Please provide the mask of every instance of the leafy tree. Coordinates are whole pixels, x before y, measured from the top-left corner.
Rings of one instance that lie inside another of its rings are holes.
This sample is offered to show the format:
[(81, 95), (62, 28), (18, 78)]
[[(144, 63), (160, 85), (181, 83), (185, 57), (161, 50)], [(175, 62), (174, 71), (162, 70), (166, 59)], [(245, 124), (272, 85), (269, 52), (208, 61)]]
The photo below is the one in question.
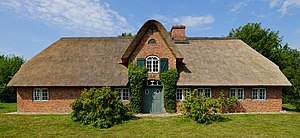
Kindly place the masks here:
[(292, 84), (292, 87), (287, 87), (283, 89), (283, 102), (289, 102), (295, 105), (298, 110), (300, 110), (300, 52), (294, 49), (292, 49), (286, 44), (282, 44), (283, 37), (279, 37), (279, 32), (273, 31), (270, 29), (266, 29), (261, 27), (261, 23), (249, 23), (244, 26), (240, 26), (239, 28), (233, 29), (229, 32), (229, 37), (235, 37), (239, 38), (256, 50), (279, 66), (281, 70)]
[(7, 85), (8, 83), (15, 74), (20, 68), (21, 66), (25, 61), (22, 57), (14, 56), (7, 56), (1, 55), (0, 58), (0, 102), (16, 102), (16, 90), (12, 88), (7, 87)]
[[(236, 37), (241, 39), (242, 40), (257, 51), (269, 59), (277, 64), (277, 65), (280, 64), (278, 58), (279, 60), (280, 56), (278, 49), (280, 49), (283, 47), (282, 45), (282, 41), (283, 37), (279, 37), (279, 33), (278, 31), (276, 32), (269, 29), (266, 29), (261, 27), (261, 23), (249, 23), (244, 26), (240, 26), (240, 27), (236, 29), (232, 29), (229, 33), (228, 37)], [(287, 44), (283, 45), (287, 48)]]
[(123, 33), (117, 37), (120, 37), (131, 38), (135, 36), (136, 35), (134, 35), (130, 33)]

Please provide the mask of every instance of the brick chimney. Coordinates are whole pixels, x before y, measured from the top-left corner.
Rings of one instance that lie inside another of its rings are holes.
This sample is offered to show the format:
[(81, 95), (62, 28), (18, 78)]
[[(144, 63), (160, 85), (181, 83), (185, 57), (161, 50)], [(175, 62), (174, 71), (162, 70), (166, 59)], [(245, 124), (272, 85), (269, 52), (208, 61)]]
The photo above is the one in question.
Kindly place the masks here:
[(172, 36), (173, 40), (177, 41), (176, 40), (182, 41), (186, 40), (185, 31), (185, 29), (186, 27), (182, 25), (174, 25), (176, 26), (172, 26), (171, 33), (171, 38)]

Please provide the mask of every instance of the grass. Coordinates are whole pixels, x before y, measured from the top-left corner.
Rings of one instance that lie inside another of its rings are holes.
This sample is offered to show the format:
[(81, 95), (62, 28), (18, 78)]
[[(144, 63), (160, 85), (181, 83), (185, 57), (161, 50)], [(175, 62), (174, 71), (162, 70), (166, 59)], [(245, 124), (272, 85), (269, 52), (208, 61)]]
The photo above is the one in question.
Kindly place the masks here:
[(288, 111), (296, 111), (296, 109), (293, 105), (289, 103), (286, 103), (282, 105), (282, 109)]
[(0, 101), (0, 113), (15, 112), (16, 112), (17, 107), (16, 103), (1, 103)]
[(0, 137), (295, 137), (300, 136), (300, 113), (286, 114), (242, 114), (236, 115), (232, 114), (224, 115), (222, 116), (229, 118), (230, 121), (224, 122), (218, 122), (208, 125), (197, 124), (191, 121), (183, 121), (176, 117), (142, 117), (135, 120), (131, 120), (127, 122), (108, 129), (100, 129), (88, 126), (84, 126), (74, 122), (70, 119), (70, 115), (22, 115), (12, 114), (14, 115), (2, 114), (5, 112), (12, 110), (14, 106), (7, 105), (8, 109), (4, 108), (0, 109)]

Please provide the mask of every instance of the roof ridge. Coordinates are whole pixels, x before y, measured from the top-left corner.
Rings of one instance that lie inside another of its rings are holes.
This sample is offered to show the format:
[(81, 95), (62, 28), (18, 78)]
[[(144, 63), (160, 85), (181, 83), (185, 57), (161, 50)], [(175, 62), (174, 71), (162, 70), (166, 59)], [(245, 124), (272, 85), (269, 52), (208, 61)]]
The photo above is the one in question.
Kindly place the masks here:
[(235, 37), (187, 37), (188, 40), (241, 40), (239, 38)]
[(135, 37), (64, 37), (60, 38), (60, 40), (67, 39), (132, 39)]

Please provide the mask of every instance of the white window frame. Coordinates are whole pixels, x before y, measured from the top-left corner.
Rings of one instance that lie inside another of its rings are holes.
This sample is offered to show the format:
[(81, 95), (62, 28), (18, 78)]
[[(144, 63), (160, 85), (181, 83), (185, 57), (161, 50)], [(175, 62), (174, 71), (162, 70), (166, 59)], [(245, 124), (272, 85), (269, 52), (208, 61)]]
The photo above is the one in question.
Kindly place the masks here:
[(176, 100), (179, 101), (183, 101), (184, 99), (184, 89), (182, 88), (176, 88)]
[[(230, 88), (229, 95), (230, 97), (235, 96), (239, 96), (239, 90), (243, 91), (242, 92), (242, 95), (240, 95), (241, 97), (242, 98), (238, 97), (237, 100), (244, 100), (244, 92), (245, 94), (244, 88)], [(232, 95), (232, 91), (234, 91), (234, 95)]]
[[(204, 93), (205, 97), (209, 98), (212, 98), (212, 92), (211, 88), (197, 88), (197, 91), (196, 96), (198, 97), (200, 93)], [(209, 91), (209, 97), (207, 95), (207, 91)]]
[[(49, 100), (49, 92), (48, 88), (34, 88), (32, 94), (32, 100), (35, 102), (45, 102)], [(42, 95), (45, 94), (46, 94), (46, 96)]]
[[(184, 101), (185, 99), (185, 95), (186, 91), (191, 92), (191, 89), (189, 88), (176, 88), (176, 100), (179, 101)], [(181, 94), (178, 94), (179, 93)]]
[[(158, 73), (160, 70), (160, 61), (159, 57), (155, 56), (148, 56), (145, 61), (146, 63), (146, 68), (147, 68), (149, 73)], [(155, 65), (154, 64), (156, 61), (157, 65), (158, 66), (153, 66)], [(156, 67), (157, 67), (157, 71), (156, 68)]]
[[(267, 98), (267, 92), (266, 88), (252, 88), (252, 100), (259, 100), (257, 101), (262, 100), (266, 100)], [(255, 89), (257, 93), (256, 96), (258, 98), (254, 98), (254, 93)], [(264, 92), (263, 96), (265, 97), (263, 98), (264, 99), (260, 98), (262, 94), (262, 92)]]
[[(119, 94), (121, 100), (124, 101), (129, 101), (130, 99), (130, 93), (129, 88), (116, 88), (115, 91), (117, 91)], [(127, 91), (128, 92), (128, 96), (125, 96), (125, 92)]]

